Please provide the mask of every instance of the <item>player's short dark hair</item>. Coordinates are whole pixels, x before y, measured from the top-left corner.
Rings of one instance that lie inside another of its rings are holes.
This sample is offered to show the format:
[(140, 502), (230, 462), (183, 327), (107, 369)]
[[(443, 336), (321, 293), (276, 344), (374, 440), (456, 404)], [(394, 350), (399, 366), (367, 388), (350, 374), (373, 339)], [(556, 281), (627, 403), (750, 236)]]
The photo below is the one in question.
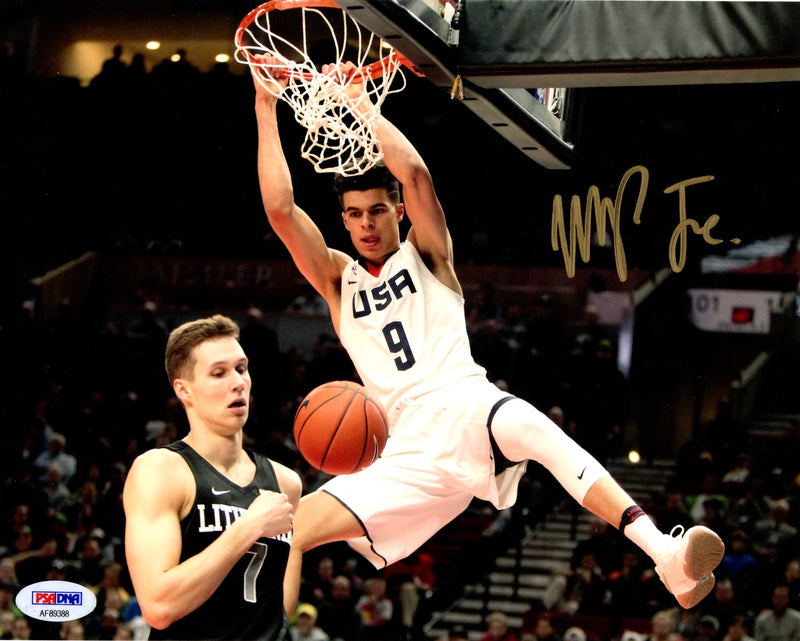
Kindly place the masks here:
[(194, 350), (197, 346), (206, 341), (229, 337), (239, 340), (240, 329), (236, 322), (225, 316), (217, 314), (210, 317), (187, 322), (174, 329), (170, 334), (167, 342), (165, 360), (165, 365), (170, 384), (177, 378), (187, 377), (193, 372), (195, 361)]
[(334, 189), (342, 206), (343, 194), (350, 191), (364, 191), (376, 188), (384, 188), (393, 204), (400, 203), (400, 186), (398, 181), (383, 163), (379, 162), (362, 174), (351, 176), (336, 175), (334, 179)]

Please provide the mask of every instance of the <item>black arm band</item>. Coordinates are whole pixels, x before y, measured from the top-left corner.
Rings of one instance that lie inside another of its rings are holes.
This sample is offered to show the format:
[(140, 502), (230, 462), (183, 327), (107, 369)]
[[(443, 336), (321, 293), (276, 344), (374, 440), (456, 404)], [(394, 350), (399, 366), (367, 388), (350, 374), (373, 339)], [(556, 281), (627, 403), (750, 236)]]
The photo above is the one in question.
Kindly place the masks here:
[(620, 532), (623, 532), (626, 526), (630, 524), (645, 513), (643, 509), (637, 505), (632, 505), (623, 512), (619, 528)]

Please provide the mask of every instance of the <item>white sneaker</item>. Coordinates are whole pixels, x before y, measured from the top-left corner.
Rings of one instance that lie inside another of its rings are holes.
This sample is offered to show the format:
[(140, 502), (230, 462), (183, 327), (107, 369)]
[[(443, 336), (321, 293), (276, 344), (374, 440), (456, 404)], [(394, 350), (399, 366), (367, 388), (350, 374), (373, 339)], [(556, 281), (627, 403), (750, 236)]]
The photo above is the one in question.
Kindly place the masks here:
[(715, 583), (713, 571), (722, 560), (724, 553), (724, 544), (718, 535), (704, 526), (695, 526), (684, 532), (683, 526), (675, 526), (669, 535), (665, 534), (665, 545), (661, 553), (657, 555), (655, 570), (667, 589), (674, 595), (681, 606), (686, 609), (692, 608), (711, 592)]

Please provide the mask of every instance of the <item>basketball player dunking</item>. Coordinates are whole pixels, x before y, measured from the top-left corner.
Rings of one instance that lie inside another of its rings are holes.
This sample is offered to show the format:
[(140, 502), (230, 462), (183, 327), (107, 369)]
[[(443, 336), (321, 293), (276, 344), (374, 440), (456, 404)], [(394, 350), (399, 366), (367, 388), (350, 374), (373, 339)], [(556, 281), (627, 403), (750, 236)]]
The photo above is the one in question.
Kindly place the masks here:
[(148, 451), (135, 460), (126, 479), (123, 497), (126, 520), (125, 549), (132, 582), (145, 619), (152, 627), (150, 639), (257, 639), (279, 641), (288, 638), (282, 587), (290, 547), (293, 515), (303, 489), (298, 475), (289, 469), (242, 447), (242, 429), (247, 419), (251, 384), (247, 358), (238, 340), (239, 327), (228, 317), (216, 316), (187, 323), (172, 331), (166, 349), (167, 374), (185, 409), (190, 427), (187, 437), (166, 447)]
[[(663, 534), (597, 461), (533, 406), (496, 388), (471, 356), (465, 323), (464, 298), (454, 270), (452, 241), (427, 168), (417, 151), (396, 127), (382, 117), (376, 131), (386, 163), (352, 178), (336, 177), (335, 186), (342, 208), (342, 221), (359, 256), (356, 260), (328, 246), (312, 219), (295, 203), (290, 173), (280, 145), (275, 97), (255, 81), (257, 122), (259, 138), (258, 172), (263, 202), (270, 225), (286, 246), (299, 270), (329, 305), (333, 325), (368, 391), (380, 399), (389, 419), (390, 437), (381, 458), (363, 471), (334, 478), (301, 500), (296, 516), (291, 557), (286, 580), (287, 608), (298, 593), (302, 552), (324, 543), (345, 540), (379, 568), (404, 558), (465, 509), (474, 497), (492, 502), (499, 510), (512, 505), (528, 459), (542, 463), (578, 503), (618, 528), (652, 558), (662, 581), (683, 607), (690, 608), (708, 594), (714, 585), (713, 571), (723, 557), (724, 546), (718, 535), (705, 527), (694, 527), (675, 536)], [(336, 68), (323, 68), (323, 73), (351, 75), (356, 68), (350, 63)], [(405, 241), (401, 241), (399, 223), (407, 214), (412, 224)], [(274, 72), (271, 80), (284, 87), (286, 81)]]

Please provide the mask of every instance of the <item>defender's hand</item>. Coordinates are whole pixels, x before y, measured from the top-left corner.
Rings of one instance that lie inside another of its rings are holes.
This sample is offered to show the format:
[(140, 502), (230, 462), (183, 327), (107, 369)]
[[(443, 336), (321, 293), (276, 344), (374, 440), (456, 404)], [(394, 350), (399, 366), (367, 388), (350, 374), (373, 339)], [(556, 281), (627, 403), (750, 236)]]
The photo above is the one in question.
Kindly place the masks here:
[(271, 537), (291, 531), (293, 523), (293, 511), (291, 502), (286, 494), (261, 490), (259, 495), (250, 505), (247, 510), (246, 515), (242, 517), (254, 521), (257, 525), (263, 537)]

